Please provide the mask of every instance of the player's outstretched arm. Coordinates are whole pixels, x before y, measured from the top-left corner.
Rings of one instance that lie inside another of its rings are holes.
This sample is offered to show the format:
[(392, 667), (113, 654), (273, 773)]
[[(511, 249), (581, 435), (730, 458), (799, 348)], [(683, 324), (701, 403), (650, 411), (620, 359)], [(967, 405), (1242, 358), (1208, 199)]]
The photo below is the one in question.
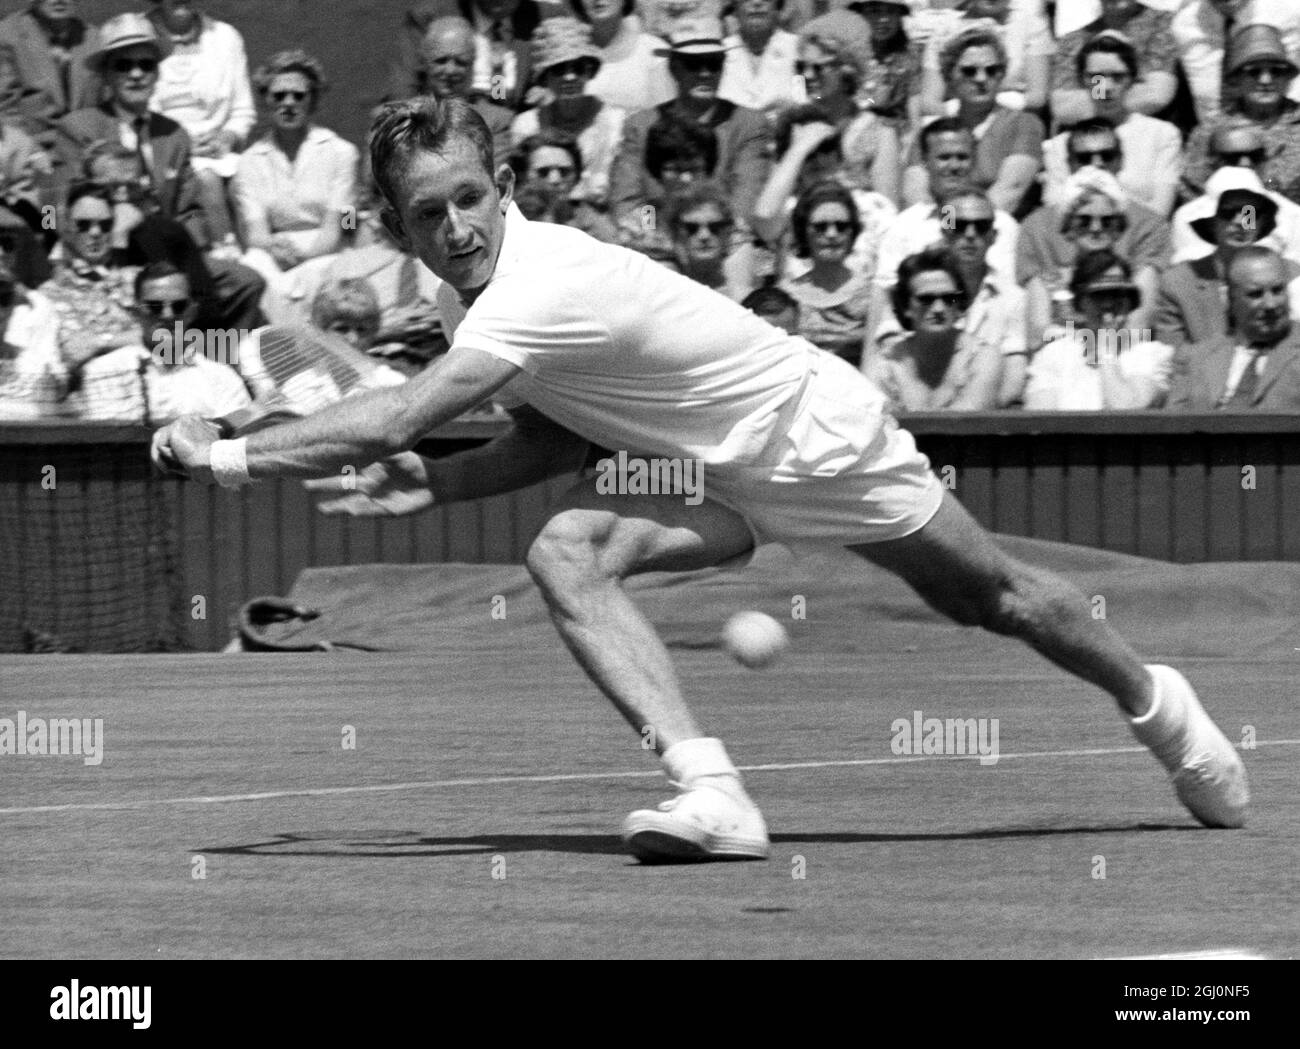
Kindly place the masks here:
[[(447, 355), (406, 384), (378, 389), (341, 400), (308, 417), (247, 436), (244, 451), (248, 476), (253, 479), (275, 476), (319, 477), (350, 467), (357, 471), (373, 462), (409, 449), (424, 435), (486, 400), (519, 372), (518, 367), (482, 351), (454, 347)], [(210, 479), (211, 448), (217, 437), (216, 426), (185, 416), (154, 436), (155, 459), (161, 446), (194, 478)]]
[(587, 455), (588, 442), (528, 406), (511, 411), (514, 425), (503, 435), (479, 447), (434, 460), (408, 452), (377, 462), (354, 476), (349, 474), (305, 482), (306, 487), (319, 495), (318, 507), (323, 513), (359, 516), (399, 516), (419, 512), (437, 505), (492, 496), (521, 488), (557, 475), (579, 471)]

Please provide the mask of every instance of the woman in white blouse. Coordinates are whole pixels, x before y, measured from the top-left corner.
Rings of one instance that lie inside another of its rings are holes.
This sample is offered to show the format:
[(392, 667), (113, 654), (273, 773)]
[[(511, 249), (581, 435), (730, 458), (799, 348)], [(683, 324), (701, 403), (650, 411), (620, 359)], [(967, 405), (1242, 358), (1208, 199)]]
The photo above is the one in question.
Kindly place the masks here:
[(198, 0), (153, 0), (149, 16), (162, 38), (171, 40), (171, 53), (160, 63), (158, 80), (150, 107), (180, 123), (190, 136), (192, 147), (191, 161), (202, 193), (202, 202), (213, 244), (232, 243), (234, 227), (225, 185), (235, 174), (239, 153), (256, 119), (243, 38), (232, 26), (200, 12)]
[(234, 182), (234, 198), (247, 249), (242, 259), (273, 283), (283, 272), (309, 259), (338, 251), (346, 219), (356, 206), (359, 151), (355, 146), (310, 119), (326, 85), (322, 64), (300, 49), (275, 54), (253, 76), (255, 87), (269, 110), (270, 130), (241, 154)]

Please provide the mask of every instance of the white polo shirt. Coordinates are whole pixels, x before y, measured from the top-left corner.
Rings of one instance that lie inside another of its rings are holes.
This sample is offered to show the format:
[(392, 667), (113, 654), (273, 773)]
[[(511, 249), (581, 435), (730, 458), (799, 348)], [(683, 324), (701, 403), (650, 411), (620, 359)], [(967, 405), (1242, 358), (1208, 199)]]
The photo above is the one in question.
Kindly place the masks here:
[(602, 243), (566, 226), (527, 221), (511, 204), (503, 244), (493, 277), (468, 312), (453, 289), (444, 283), (438, 296), (445, 329), (454, 333), (452, 346), (478, 349), (520, 366), (524, 373), (507, 385), (508, 397), (528, 403), (563, 426), (602, 446), (698, 459), (714, 465), (751, 463), (773, 435), (779, 409), (802, 389), (810, 369), (810, 355), (818, 352), (804, 340), (787, 335), (727, 298), (633, 251)]

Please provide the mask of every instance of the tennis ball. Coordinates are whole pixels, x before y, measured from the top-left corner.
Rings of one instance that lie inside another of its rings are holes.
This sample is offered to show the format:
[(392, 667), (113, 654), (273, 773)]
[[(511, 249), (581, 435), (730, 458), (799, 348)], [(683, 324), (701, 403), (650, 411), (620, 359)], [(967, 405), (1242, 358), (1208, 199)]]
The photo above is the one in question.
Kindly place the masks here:
[(769, 666), (777, 660), (789, 645), (789, 638), (785, 628), (772, 617), (758, 611), (745, 611), (732, 615), (723, 628), (723, 640), (727, 651), (741, 664), (752, 669), (760, 669)]

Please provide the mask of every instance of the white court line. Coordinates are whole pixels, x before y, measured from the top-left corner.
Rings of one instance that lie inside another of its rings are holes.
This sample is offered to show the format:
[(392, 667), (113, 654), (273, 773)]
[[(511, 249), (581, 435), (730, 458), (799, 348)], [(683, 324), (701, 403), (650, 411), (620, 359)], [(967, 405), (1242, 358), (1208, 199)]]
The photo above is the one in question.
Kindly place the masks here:
[(1181, 952), (1104, 958), (1099, 960), (1135, 961), (1140, 960), (1163, 960), (1167, 961), (1182, 960), (1214, 961), (1221, 960), (1269, 960), (1269, 956), (1249, 948), (1209, 948), (1200, 950)]
[[(84, 803), (0, 808), (0, 816), (37, 813), (131, 809), (174, 805), (235, 803), (297, 797), (315, 797), (456, 787), (510, 784), (530, 784), (660, 777), (662, 770), (591, 773), (482, 777), (359, 786), (313, 788), (215, 796), (199, 796), (114, 802)], [(756, 772), (891, 765), (923, 762), (980, 760), (981, 755), (975, 754), (955, 756), (919, 756), (803, 762), (739, 766), (740, 772)], [(1098, 756), (1149, 752), (1145, 746), (1085, 749), (999, 754), (998, 761), (1041, 758)], [(1256, 747), (1300, 745), (1300, 739), (1257, 741)]]

